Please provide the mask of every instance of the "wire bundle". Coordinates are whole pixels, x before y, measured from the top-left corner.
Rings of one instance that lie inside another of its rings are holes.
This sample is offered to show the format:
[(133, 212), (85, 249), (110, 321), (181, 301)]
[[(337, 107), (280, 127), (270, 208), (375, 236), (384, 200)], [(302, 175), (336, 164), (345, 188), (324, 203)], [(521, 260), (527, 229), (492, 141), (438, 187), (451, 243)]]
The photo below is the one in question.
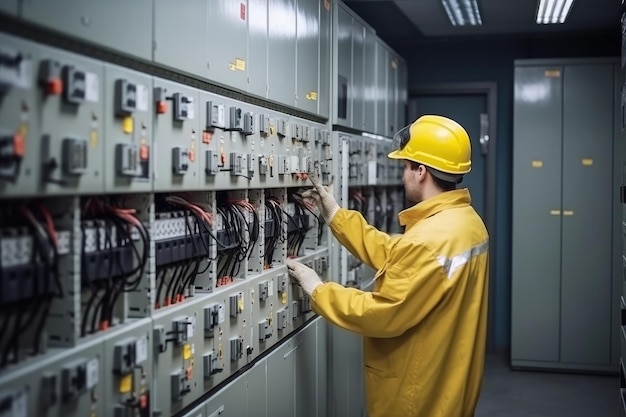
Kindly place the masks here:
[[(195, 288), (195, 281), (197, 276), (206, 272), (215, 258), (210, 257), (210, 242), (202, 236), (207, 235), (217, 242), (217, 239), (212, 231), (214, 219), (209, 207), (203, 207), (198, 203), (190, 202), (179, 196), (167, 196), (164, 200), (168, 205), (182, 208), (185, 221), (185, 233), (183, 241), (192, 243), (192, 255), (187, 259), (178, 261), (157, 270), (156, 279), (158, 284), (155, 309), (184, 301), (185, 297), (185, 290)], [(200, 235), (199, 243), (192, 237)], [(201, 264), (207, 262), (204, 268), (200, 270)]]
[[(274, 253), (278, 244), (285, 242), (282, 225), (283, 225), (283, 218), (282, 220), (283, 209), (281, 203), (278, 199), (271, 197), (266, 198), (265, 211), (266, 215), (265, 228), (265, 248), (263, 256), (264, 260), (264, 270), (272, 267)], [(269, 222), (270, 229), (267, 228)]]
[[(83, 243), (81, 251), (82, 266), (81, 271), (81, 279), (83, 283), (91, 292), (89, 299), (83, 304), (85, 308), (83, 314), (81, 326), (81, 335), (85, 336), (88, 330), (87, 326), (90, 321), (89, 333), (93, 333), (99, 330), (106, 330), (111, 325), (117, 300), (122, 293), (135, 291), (139, 287), (149, 258), (150, 238), (148, 232), (139, 219), (135, 216), (137, 210), (129, 208), (121, 208), (96, 198), (89, 198), (84, 206), (81, 227)], [(85, 244), (87, 223), (90, 219), (94, 224), (104, 226), (95, 228), (96, 240), (96, 253), (95, 258), (100, 262), (109, 261), (102, 265), (107, 267), (105, 279), (94, 279), (88, 275), (87, 260), (91, 255), (85, 251)], [(129, 249), (133, 260), (126, 265), (119, 253), (120, 249)], [(133, 242), (133, 231), (137, 232), (142, 243), (141, 252)]]
[[(39, 219), (29, 207), (20, 206), (17, 211), (24, 221), (32, 234), (34, 243), (31, 255), (30, 270), (30, 282), (24, 280), (25, 276), (20, 278), (20, 290), (32, 283), (32, 293), (25, 299), (20, 299), (12, 303), (0, 306), (0, 335), (2, 335), (2, 342), (6, 342), (3, 347), (0, 368), (6, 366), (9, 362), (16, 363), (19, 359), (20, 342), (30, 326), (34, 324), (33, 342), (32, 346), (33, 354), (42, 353), (44, 349), (42, 338), (45, 322), (54, 297), (62, 298), (64, 295), (58, 269), (59, 256), (58, 251), (58, 240), (53, 219), (49, 211), (43, 204), (38, 204), (37, 209)], [(0, 282), (15, 280), (6, 269), (0, 268)], [(12, 218), (10, 214), (2, 217), (6, 219)], [(0, 259), (1, 257), (2, 244), (0, 245)]]
[(223, 240), (218, 239), (218, 259), (217, 286), (225, 285), (233, 281), (234, 277), (240, 273), (241, 263), (250, 258), (260, 235), (260, 221), (258, 213), (255, 207), (244, 199), (239, 200), (227, 200), (218, 205), (217, 209), (222, 218), (224, 227)]
[(287, 256), (292, 258), (300, 256), (301, 247), (305, 240), (307, 234), (310, 229), (308, 215), (304, 212), (307, 211), (317, 218), (318, 224), (318, 244), (321, 240), (322, 226), (321, 218), (312, 211), (313, 207), (303, 199), (301, 195), (296, 193), (292, 193), (288, 195), (288, 200), (294, 203), (294, 214), (292, 217), (289, 213), (284, 212), (287, 217), (288, 228), (287, 229)]

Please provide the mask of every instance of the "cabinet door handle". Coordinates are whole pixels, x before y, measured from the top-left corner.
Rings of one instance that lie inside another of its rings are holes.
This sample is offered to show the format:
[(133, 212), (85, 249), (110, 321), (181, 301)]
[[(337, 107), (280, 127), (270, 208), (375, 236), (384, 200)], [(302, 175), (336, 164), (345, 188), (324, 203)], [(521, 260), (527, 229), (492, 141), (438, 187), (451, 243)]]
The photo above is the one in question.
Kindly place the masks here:
[(564, 210), (563, 213), (564, 216), (572, 216), (574, 215), (574, 211), (572, 210)]
[(552, 210), (551, 209), (550, 214), (554, 216), (558, 216), (562, 213), (561, 212), (560, 210)]

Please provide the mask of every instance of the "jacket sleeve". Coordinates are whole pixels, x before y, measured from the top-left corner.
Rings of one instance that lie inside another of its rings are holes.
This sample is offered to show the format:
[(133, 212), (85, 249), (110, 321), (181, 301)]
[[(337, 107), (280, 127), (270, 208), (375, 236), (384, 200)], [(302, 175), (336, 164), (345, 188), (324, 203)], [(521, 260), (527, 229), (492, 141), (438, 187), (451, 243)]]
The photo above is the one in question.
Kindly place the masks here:
[(442, 266), (431, 252), (423, 246), (414, 245), (410, 248), (395, 248), (387, 268), (378, 279), (383, 280), (379, 291), (367, 292), (352, 288), (347, 288), (335, 283), (326, 283), (317, 287), (311, 295), (313, 310), (337, 326), (368, 337), (385, 338), (397, 337), (418, 324), (440, 303), (453, 284), (447, 279)]
[(368, 224), (361, 214), (357, 211), (344, 209), (342, 207), (336, 214), (331, 221), (330, 228), (337, 240), (353, 254), (357, 258), (372, 268), (378, 270), (382, 267), (390, 252), (395, 242), (399, 240), (400, 236), (396, 237), (392, 237), (385, 233)]

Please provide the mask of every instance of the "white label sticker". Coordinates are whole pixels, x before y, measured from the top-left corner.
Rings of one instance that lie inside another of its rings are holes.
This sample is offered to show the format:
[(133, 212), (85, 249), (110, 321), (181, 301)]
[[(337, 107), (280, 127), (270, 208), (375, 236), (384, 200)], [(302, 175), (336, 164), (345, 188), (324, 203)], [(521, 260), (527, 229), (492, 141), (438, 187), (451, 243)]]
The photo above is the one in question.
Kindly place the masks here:
[(377, 182), (377, 161), (369, 161), (368, 164), (368, 184), (371, 185), (375, 185)]
[(97, 385), (99, 381), (99, 358), (95, 358), (90, 360), (87, 364), (86, 374), (86, 385), (87, 389), (91, 389)]
[(184, 104), (187, 111), (187, 119), (192, 120), (195, 118), (195, 107), (194, 98), (192, 97), (187, 96), (188, 103)]
[(270, 297), (274, 295), (274, 283), (273, 279), (270, 279), (268, 282), (268, 297)]
[(194, 355), (195, 353), (195, 346), (192, 342), (191, 347), (191, 354)]
[(187, 325), (187, 337), (188, 339), (193, 337), (195, 328), (195, 316), (191, 316), (187, 318), (187, 320), (190, 324)]
[(93, 102), (99, 102), (99, 79), (97, 74), (88, 72), (86, 74), (86, 88), (85, 97), (86, 101)]
[(218, 324), (220, 324), (224, 322), (225, 320), (225, 308), (223, 304), (220, 304), (218, 308)]
[(139, 84), (137, 86), (137, 110), (146, 112), (149, 108), (149, 104), (148, 89), (146, 86)]
[(142, 337), (136, 341), (136, 363), (139, 364), (147, 360), (148, 358), (148, 345), (147, 336), (143, 336), (145, 337)]

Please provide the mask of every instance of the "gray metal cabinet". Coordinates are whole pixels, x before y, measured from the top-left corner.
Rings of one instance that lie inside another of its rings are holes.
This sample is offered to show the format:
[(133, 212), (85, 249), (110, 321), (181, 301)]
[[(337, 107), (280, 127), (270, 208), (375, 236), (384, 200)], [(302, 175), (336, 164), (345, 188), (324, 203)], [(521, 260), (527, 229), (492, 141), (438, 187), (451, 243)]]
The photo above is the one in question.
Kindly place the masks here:
[(320, 10), (320, 2), (316, 0), (297, 0), (297, 44), (296, 49), (297, 53), (296, 76), (297, 81), (296, 100), (297, 107), (311, 113), (317, 113), (318, 93), (319, 80), (318, 77), (320, 67), (319, 64), (319, 32), (320, 24), (319, 20)]
[(338, 6), (334, 15), (335, 20), (334, 29), (335, 36), (333, 38), (335, 45), (333, 72), (335, 74), (334, 85), (334, 119), (336, 123), (348, 126), (352, 125), (352, 83), (352, 16), (343, 7)]
[(316, 342), (317, 332), (317, 326), (315, 322), (306, 328), (296, 337), (298, 348), (295, 353), (295, 391), (296, 417), (322, 417), (326, 414), (319, 414), (317, 408), (319, 403), (318, 398), (317, 373), (319, 368), (323, 365), (318, 362), (318, 347)]
[(613, 249), (613, 203), (614, 91), (614, 62), (607, 60), (571, 61), (518, 61), (515, 68), (513, 197), (512, 326), (511, 354), (513, 366), (606, 371), (611, 369), (612, 315)]
[(248, 416), (247, 391), (247, 382), (245, 378), (238, 378), (211, 398), (206, 404), (206, 410), (205, 412), (208, 417), (243, 417)]
[(295, 0), (268, 0), (268, 68), (268, 99), (276, 101), (291, 106), (295, 106), (296, 88), (296, 5)]
[[(153, 4), (152, 0), (138, 0), (129, 2), (122, 0), (94, 1), (70, 0), (61, 0), (53, 2), (46, 0), (23, 0), (22, 5), (22, 17), (27, 20), (67, 34), (135, 56), (148, 60), (152, 60), (152, 18)], [(111, 22), (115, 22), (114, 27)]]
[(364, 130), (364, 88), (365, 90), (364, 77), (365, 56), (364, 54), (365, 28), (357, 19), (353, 19), (352, 26), (352, 59), (353, 63), (352, 68), (352, 78), (353, 82), (352, 97), (352, 127), (360, 130)]
[(267, 17), (268, 11), (267, 6), (268, 0), (248, 0), (248, 62), (247, 66), (248, 82), (248, 93), (253, 94), (260, 97), (267, 98), (268, 78), (268, 28)]
[(363, 111), (364, 115), (363, 130), (368, 132), (376, 133), (376, 72), (377, 68), (376, 63), (376, 33), (368, 28), (365, 28), (364, 49), (364, 77), (363, 100)]
[(294, 416), (296, 408), (295, 399), (295, 388), (296, 384), (295, 375), (295, 365), (296, 351), (299, 347), (296, 336), (295, 336), (267, 357), (267, 381), (272, 381), (267, 387), (267, 410), (268, 416)]
[(330, 116), (331, 77), (331, 27), (332, 23), (331, 2), (322, 1), (320, 4), (320, 33), (319, 37), (320, 47), (319, 52), (320, 56), (319, 65), (319, 78), (318, 111), (320, 116), (326, 117)]
[(387, 97), (386, 93), (387, 83), (388, 53), (387, 49), (381, 40), (377, 38), (376, 47), (376, 81), (375, 85), (376, 97), (376, 134), (385, 135), (387, 131)]

